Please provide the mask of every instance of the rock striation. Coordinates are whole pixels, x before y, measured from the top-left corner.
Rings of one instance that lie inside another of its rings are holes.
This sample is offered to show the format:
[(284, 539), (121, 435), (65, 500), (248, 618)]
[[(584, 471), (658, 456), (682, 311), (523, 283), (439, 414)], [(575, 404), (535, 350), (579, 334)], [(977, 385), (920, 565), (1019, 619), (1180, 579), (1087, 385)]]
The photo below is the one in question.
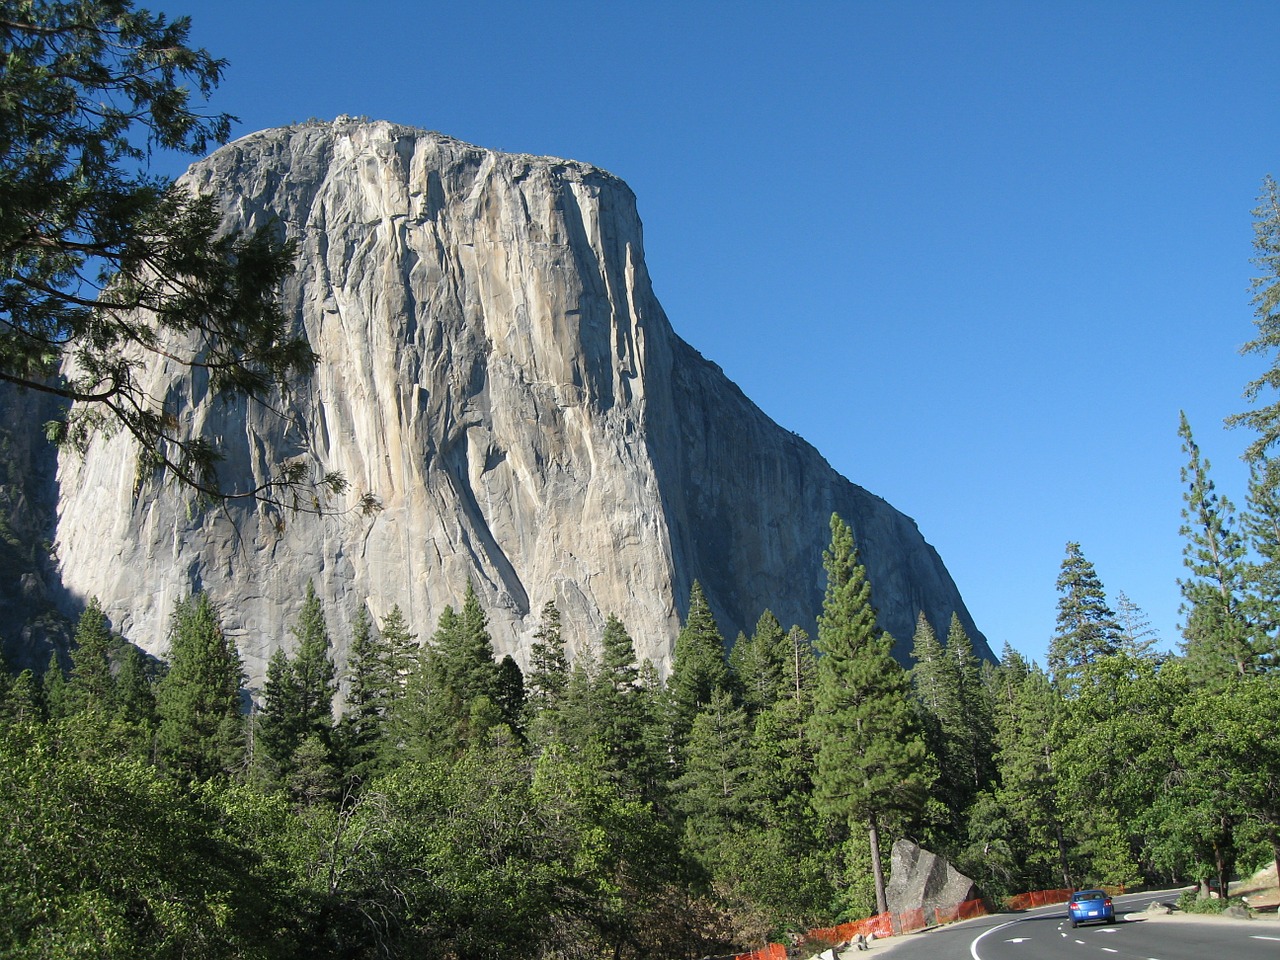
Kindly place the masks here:
[[(171, 487), (135, 486), (133, 450), (127, 437), (99, 438), (85, 456), (60, 462), (56, 553), (70, 602), (96, 595), (118, 630), (150, 652), (164, 654), (167, 619), (175, 601), (198, 588), (214, 597), (254, 679), (288, 635), (309, 579), (322, 599), (341, 661), (350, 621), (362, 603), (378, 619), (397, 603), (424, 639), (447, 604), (459, 605), (469, 578), (487, 610), (496, 650), (523, 664), (544, 603), (557, 601), (571, 652), (596, 642), (609, 612), (624, 620), (640, 654), (665, 670), (693, 580), (699, 579), (727, 639), (752, 628), (763, 608), (811, 630), (825, 584), (821, 561), (833, 510), (853, 526), (882, 620), (904, 656), (921, 609), (941, 631), (956, 610), (982, 656), (990, 656), (942, 562), (908, 517), (836, 473), (810, 444), (772, 422), (713, 364), (676, 336), (650, 288), (634, 195), (621, 180), (586, 163), (496, 152), (402, 125), (344, 119), (252, 133), (194, 165), (183, 179), (194, 189), (222, 195), (231, 228), (277, 222), (298, 242), (301, 258), (282, 295), (321, 359), (317, 371), (287, 396), (282, 410), (209, 401), (202, 383), (163, 363), (149, 369), (151, 389), (222, 440), (224, 478), (265, 479), (272, 463), (299, 456), (345, 474), (353, 492), (321, 517), (243, 504), (201, 509)], [(353, 505), (363, 492), (376, 496), (381, 508), (366, 516)]]
[(885, 893), (890, 913), (898, 914), (922, 908), (931, 923), (934, 910), (947, 909), (977, 898), (977, 891), (973, 881), (959, 872), (943, 858), (926, 850), (907, 840), (898, 840), (893, 847), (891, 855), (891, 875)]

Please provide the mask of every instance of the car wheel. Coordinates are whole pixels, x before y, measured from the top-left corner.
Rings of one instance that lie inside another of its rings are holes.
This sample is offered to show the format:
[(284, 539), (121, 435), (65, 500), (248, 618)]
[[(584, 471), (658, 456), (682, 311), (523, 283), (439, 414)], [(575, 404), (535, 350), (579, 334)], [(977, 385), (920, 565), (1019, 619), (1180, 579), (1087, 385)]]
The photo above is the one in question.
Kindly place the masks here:
[(1077, 927), (1077, 922), (1075, 918), (1073, 917), (1074, 918), (1070, 918), (1070, 925), (1073, 929)]

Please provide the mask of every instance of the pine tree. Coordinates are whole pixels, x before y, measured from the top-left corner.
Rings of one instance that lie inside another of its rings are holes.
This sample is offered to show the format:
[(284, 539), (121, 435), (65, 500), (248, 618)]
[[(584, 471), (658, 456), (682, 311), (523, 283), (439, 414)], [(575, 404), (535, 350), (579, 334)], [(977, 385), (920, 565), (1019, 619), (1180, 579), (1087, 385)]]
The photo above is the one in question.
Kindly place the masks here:
[(145, 736), (154, 730), (158, 721), (155, 693), (147, 671), (145, 656), (139, 648), (126, 643), (116, 679), (116, 690), (123, 718), (128, 722), (137, 725)]
[(1270, 483), (1274, 476), (1255, 463), (1251, 468), (1246, 508), (1241, 518), (1241, 533), (1252, 549), (1254, 559), (1245, 566), (1247, 618), (1254, 623), (1255, 647), (1260, 673), (1280, 664), (1280, 524), (1280, 489)]
[(817, 660), (812, 643), (807, 633), (799, 626), (793, 625), (788, 632), (786, 647), (786, 683), (787, 696), (799, 703), (806, 703), (811, 709), (813, 693), (817, 685)]
[(522, 730), (526, 704), (526, 696), (523, 675), (516, 661), (508, 654), (498, 663), (495, 691), (496, 702), (502, 715), (504, 723), (513, 731), (518, 733)]
[[(278, 778), (287, 783), (293, 778), (294, 755), (306, 740), (313, 738), (327, 750), (332, 752), (333, 699), (336, 694), (335, 669), (330, 656), (330, 640), (323, 612), (312, 582), (308, 581), (304, 601), (297, 620), (291, 629), (296, 645), (296, 653), (291, 659), (282, 648), (277, 648), (269, 660), (264, 689), (264, 703), (257, 725), (258, 739)], [(332, 765), (332, 756), (326, 762)]]
[[(1007, 670), (1008, 683), (1016, 685), (1012, 703), (1000, 710), (998, 766), (1001, 785), (997, 795), (1000, 804), (1018, 822), (1020, 838), (1026, 849), (1021, 859), (1036, 882), (1049, 884), (1055, 867), (1063, 887), (1074, 887), (1063, 814), (1058, 799), (1058, 754), (1063, 701), (1047, 675), (1037, 666), (1032, 666), (1020, 683), (1015, 680), (1018, 666), (1015, 661)], [(1037, 867), (1045, 871), (1036, 878)]]
[(283, 647), (274, 650), (269, 659), (264, 682), (262, 709), (255, 715), (254, 737), (255, 747), (263, 758), (269, 762), (272, 776), (276, 779), (285, 779), (289, 774), (289, 761), (306, 732), (300, 700), (300, 690), (294, 667)]
[(1056, 584), (1059, 595), (1056, 629), (1049, 646), (1048, 663), (1055, 683), (1069, 694), (1074, 688), (1083, 667), (1118, 651), (1120, 628), (1113, 612), (1107, 604), (1104, 590), (1092, 563), (1085, 558), (1077, 542), (1067, 542), (1065, 556)]
[(698, 859), (713, 872), (730, 858), (735, 838), (752, 805), (753, 772), (751, 767), (749, 731), (745, 711), (734, 704), (728, 691), (716, 690), (711, 700), (695, 717), (687, 745), (684, 772), (675, 784), (676, 804), (684, 816), (686, 844)]
[(361, 604), (352, 625), (352, 638), (346, 671), (347, 693), (345, 707), (337, 732), (341, 765), (346, 776), (360, 782), (369, 779), (377, 768), (386, 710), (391, 700), (392, 668), (388, 654), (390, 648), (376, 638), (366, 605)]
[(688, 616), (676, 640), (671, 671), (666, 688), (669, 707), (669, 735), (674, 752), (678, 754), (686, 741), (694, 719), (700, 709), (710, 703), (715, 692), (729, 689), (729, 676), (724, 653), (724, 641), (700, 584), (695, 580), (691, 590)]
[(965, 780), (964, 803), (966, 808), (993, 779), (994, 725), (993, 712), (982, 677), (982, 665), (974, 653), (972, 642), (957, 615), (953, 612), (948, 631), (946, 653), (957, 677), (957, 713), (946, 721), (945, 726), (954, 731), (953, 736), (956, 744), (957, 772)]
[(530, 709), (536, 714), (549, 709), (554, 709), (562, 698), (568, 681), (568, 665), (562, 633), (561, 616), (555, 601), (550, 599), (543, 607), (539, 626), (534, 636), (530, 651), (530, 666), (528, 682), (528, 696)]
[(926, 754), (924, 739), (914, 723), (907, 675), (892, 657), (892, 638), (878, 627), (868, 579), (858, 557), (851, 529), (837, 514), (831, 517), (831, 543), (823, 558), (828, 580), (819, 627), (818, 685), (812, 727), (817, 750), (814, 805), (826, 818), (846, 824), (851, 833), (865, 825), (879, 913), (887, 911), (879, 838), (880, 827), (894, 819), (908, 819), (923, 808), (927, 787), (921, 772)]
[(291, 630), (297, 646), (292, 665), (298, 692), (299, 725), (305, 736), (317, 734), (323, 743), (327, 743), (333, 723), (333, 700), (337, 693), (336, 672), (331, 653), (331, 642), (321, 604), (316, 594), (313, 583), (308, 580), (303, 605)]
[(116, 681), (112, 673), (111, 654), (112, 639), (106, 618), (95, 596), (89, 602), (80, 618), (73, 642), (71, 674), (65, 692), (67, 707), (71, 713), (95, 712), (102, 715), (113, 714), (117, 706)]
[(1151, 658), (1157, 656), (1152, 649), (1160, 639), (1140, 606), (1122, 591), (1117, 593), (1116, 602), (1116, 619), (1119, 626), (1118, 651), (1134, 657)]
[(1200, 682), (1214, 686), (1254, 672), (1259, 665), (1253, 637), (1254, 627), (1248, 620), (1245, 600), (1247, 571), (1245, 545), (1235, 526), (1234, 508), (1228, 499), (1219, 496), (1209, 475), (1210, 463), (1201, 456), (1185, 414), (1181, 416), (1179, 432), (1188, 461), (1181, 474), (1185, 486), (1182, 533), (1185, 539), (1184, 564), (1192, 576), (1179, 581), (1183, 597), (1185, 654), (1194, 676)]
[(176, 605), (170, 625), (169, 670), (157, 687), (158, 743), (167, 766), (181, 778), (200, 783), (239, 769), (244, 747), (243, 726), (239, 708), (244, 679), (239, 653), (225, 634), (218, 616), (207, 594), (201, 593)]
[(764, 610), (750, 639), (740, 635), (730, 654), (729, 663), (743, 697), (743, 701), (750, 714), (754, 715), (770, 707), (780, 696), (790, 652), (786, 634), (778, 620), (769, 610)]
[(68, 716), (68, 706), (66, 693), (67, 683), (58, 652), (53, 650), (41, 680), (42, 695), (41, 699), (48, 716), (55, 719)]
[[(1280, 388), (1280, 188), (1270, 175), (1264, 179), (1258, 207), (1254, 209), (1254, 264), (1261, 269), (1261, 276), (1252, 279), (1254, 319), (1258, 334), (1242, 347), (1242, 353), (1270, 355), (1270, 365), (1263, 374), (1246, 385), (1245, 397), (1251, 404)], [(1245, 459), (1261, 468), (1264, 474), (1260, 481), (1271, 490), (1280, 487), (1280, 470), (1270, 453), (1280, 438), (1280, 402), (1273, 400), (1260, 408), (1228, 417), (1228, 426), (1246, 426), (1258, 435), (1245, 451)]]

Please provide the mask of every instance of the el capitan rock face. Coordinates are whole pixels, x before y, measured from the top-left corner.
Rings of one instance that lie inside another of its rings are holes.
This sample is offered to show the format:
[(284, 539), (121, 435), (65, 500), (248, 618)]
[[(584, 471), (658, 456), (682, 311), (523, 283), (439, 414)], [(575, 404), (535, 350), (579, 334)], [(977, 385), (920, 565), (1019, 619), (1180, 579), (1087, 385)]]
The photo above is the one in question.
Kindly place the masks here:
[[(836, 473), (808, 443), (770, 421), (714, 366), (676, 336), (649, 286), (634, 195), (621, 180), (585, 163), (491, 152), (444, 136), (385, 123), (343, 120), (259, 132), (233, 142), (190, 169), (187, 183), (227, 198), (227, 223), (243, 228), (277, 219), (298, 242), (301, 258), (283, 296), (321, 358), (315, 374), (284, 400), (285, 419), (260, 405), (210, 403), (201, 384), (162, 364), (150, 369), (152, 389), (220, 437), (228, 456), (220, 471), (228, 485), (264, 479), (271, 464), (299, 455), (347, 475), (353, 492), (326, 517), (246, 505), (196, 509), (173, 487), (134, 481), (134, 451), (126, 437), (97, 440), (85, 458), (61, 461), (57, 553), (70, 597), (98, 596), (114, 627), (151, 652), (164, 653), (166, 624), (175, 600), (199, 588), (214, 597), (254, 679), (288, 634), (310, 578), (322, 600), (341, 662), (354, 611), (365, 601), (376, 619), (398, 603), (419, 635), (429, 637), (445, 604), (459, 606), (469, 577), (487, 611), (497, 654), (512, 653), (522, 665), (545, 601), (559, 604), (571, 652), (596, 642), (611, 611), (625, 622), (640, 654), (665, 668), (693, 579), (700, 580), (727, 639), (752, 629), (763, 608), (811, 630), (826, 580), (820, 563), (832, 511), (851, 523), (882, 620), (905, 656), (921, 608), (942, 633), (955, 609), (982, 655), (989, 655), (939, 557), (908, 517)], [(353, 507), (361, 492), (376, 496), (382, 508), (367, 516)]]

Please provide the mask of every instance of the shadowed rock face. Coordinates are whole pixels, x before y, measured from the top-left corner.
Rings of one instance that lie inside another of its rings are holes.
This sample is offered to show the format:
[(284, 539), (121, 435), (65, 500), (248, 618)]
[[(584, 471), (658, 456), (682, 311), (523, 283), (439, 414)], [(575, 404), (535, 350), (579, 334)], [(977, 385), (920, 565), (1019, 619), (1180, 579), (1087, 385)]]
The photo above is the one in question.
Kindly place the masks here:
[[(649, 286), (634, 195), (620, 180), (585, 163), (495, 153), (436, 134), (383, 123), (341, 121), (265, 131), (231, 143), (188, 171), (191, 187), (225, 196), (228, 225), (251, 228), (276, 219), (299, 244), (300, 262), (283, 295), (320, 357), (319, 367), (285, 399), (286, 419), (260, 406), (208, 402), (203, 384), (162, 363), (150, 368), (152, 390), (173, 400), (182, 416), (219, 436), (229, 456), (220, 471), (227, 485), (265, 479), (271, 464), (300, 455), (347, 475), (353, 492), (327, 516), (282, 513), (259, 506), (197, 509), (172, 488), (134, 482), (134, 452), (125, 437), (98, 441), (83, 460), (62, 461), (57, 548), (64, 583), (74, 597), (98, 596), (116, 628), (151, 652), (164, 653), (166, 622), (175, 600), (198, 588), (211, 593), (254, 678), (288, 635), (309, 578), (316, 584), (342, 661), (351, 618), (364, 601), (377, 619), (398, 603), (419, 635), (429, 637), (445, 604), (459, 605), (469, 577), (488, 612), (497, 654), (511, 653), (522, 663), (545, 601), (558, 602), (572, 651), (596, 642), (611, 611), (625, 622), (640, 654), (665, 669), (692, 582), (700, 579), (726, 638), (751, 629), (766, 606), (784, 623), (812, 627), (825, 583), (821, 562), (831, 512), (839, 512), (854, 529), (882, 620), (904, 657), (921, 608), (943, 634), (952, 611), (958, 611), (980, 655), (990, 656), (943, 564), (909, 518), (837, 474), (809, 444), (770, 421), (720, 371), (675, 335)], [(383, 507), (369, 517), (352, 508), (361, 492), (375, 495)]]

